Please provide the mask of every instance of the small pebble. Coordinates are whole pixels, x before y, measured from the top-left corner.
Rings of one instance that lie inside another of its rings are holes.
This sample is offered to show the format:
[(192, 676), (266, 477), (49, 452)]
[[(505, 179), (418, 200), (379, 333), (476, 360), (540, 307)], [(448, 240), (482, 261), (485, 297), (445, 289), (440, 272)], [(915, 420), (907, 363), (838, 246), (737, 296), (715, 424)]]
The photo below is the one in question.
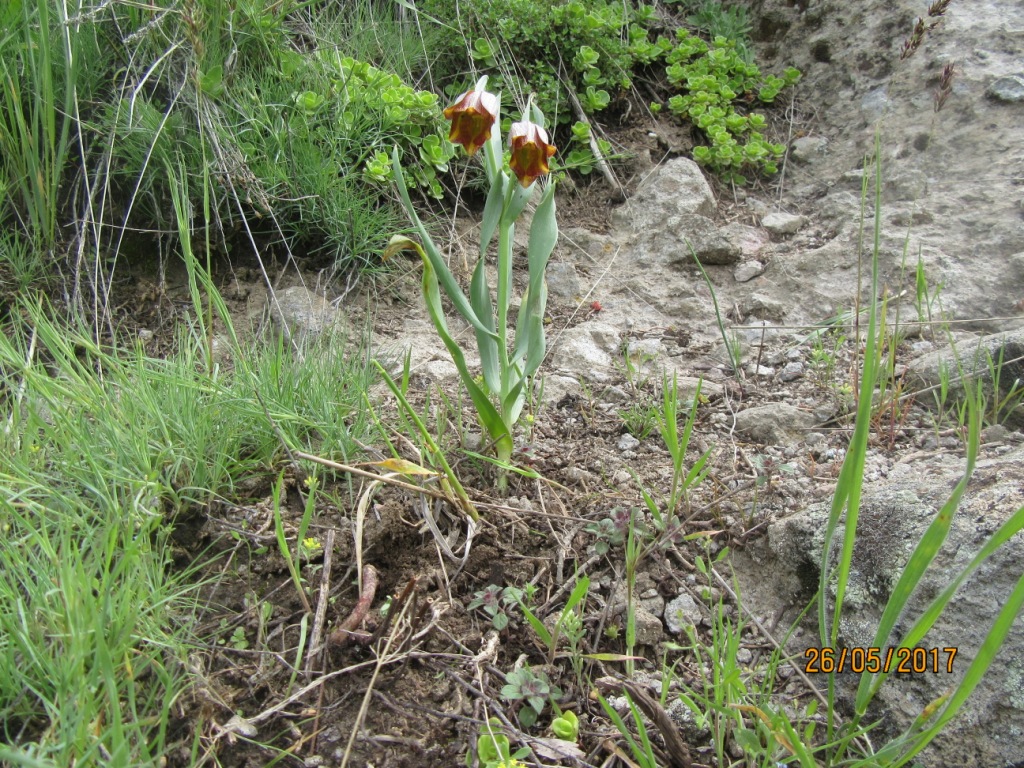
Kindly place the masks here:
[(625, 451), (634, 450), (640, 446), (640, 441), (631, 434), (627, 433), (621, 436), (617, 443), (618, 450)]
[(804, 366), (802, 362), (797, 361), (786, 364), (779, 373), (779, 379), (784, 382), (792, 381), (803, 376)]

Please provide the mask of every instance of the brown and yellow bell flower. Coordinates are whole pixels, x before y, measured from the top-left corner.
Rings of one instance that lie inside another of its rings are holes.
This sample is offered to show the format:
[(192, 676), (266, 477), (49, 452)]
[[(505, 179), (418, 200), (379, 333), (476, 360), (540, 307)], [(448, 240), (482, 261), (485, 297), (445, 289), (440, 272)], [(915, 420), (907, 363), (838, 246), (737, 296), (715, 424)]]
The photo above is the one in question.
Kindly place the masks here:
[(528, 187), (540, 176), (547, 175), (550, 171), (548, 160), (556, 153), (556, 147), (549, 143), (549, 138), (545, 129), (530, 121), (516, 122), (511, 126), (510, 137), (511, 158), (509, 165), (523, 187)]
[(499, 102), (497, 96), (484, 90), (470, 90), (460, 96), (455, 103), (443, 111), (445, 118), (451, 121), (449, 140), (453, 143), (462, 145), (470, 157), (490, 138), (492, 127), (498, 118)]

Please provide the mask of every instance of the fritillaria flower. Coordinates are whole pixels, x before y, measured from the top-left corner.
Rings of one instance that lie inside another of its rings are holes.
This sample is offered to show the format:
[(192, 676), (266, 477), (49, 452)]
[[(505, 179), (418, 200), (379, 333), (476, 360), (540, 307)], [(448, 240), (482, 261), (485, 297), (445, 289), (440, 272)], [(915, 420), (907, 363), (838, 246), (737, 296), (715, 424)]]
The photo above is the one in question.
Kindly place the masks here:
[(445, 118), (451, 121), (449, 140), (464, 147), (468, 155), (472, 156), (490, 137), (492, 127), (498, 118), (499, 102), (497, 96), (484, 90), (470, 90), (460, 96), (455, 103), (443, 111)]
[(545, 129), (532, 122), (525, 121), (513, 123), (510, 133), (511, 156), (510, 167), (523, 187), (528, 187), (540, 176), (547, 175), (550, 171), (548, 160), (556, 153), (556, 147), (549, 143), (549, 138)]

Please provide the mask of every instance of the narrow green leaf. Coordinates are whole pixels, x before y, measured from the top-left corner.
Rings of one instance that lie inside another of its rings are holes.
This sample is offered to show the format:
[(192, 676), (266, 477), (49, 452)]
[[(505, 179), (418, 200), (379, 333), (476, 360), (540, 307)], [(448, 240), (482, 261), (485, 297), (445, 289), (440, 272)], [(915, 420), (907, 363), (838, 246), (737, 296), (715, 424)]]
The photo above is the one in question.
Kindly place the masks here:
[(499, 172), (498, 183), (491, 183), (486, 200), (481, 224), (480, 245), (480, 258), (483, 260), (502, 216), (509, 177), (503, 172)]
[[(914, 747), (898, 761), (892, 764), (892, 768), (898, 768), (908, 762), (939, 734), (948, 722), (956, 715), (973, 691), (984, 677), (999, 651), (1024, 605), (1024, 575), (1022, 575), (997, 617), (978, 652), (953, 695), (948, 701), (941, 714), (927, 731), (923, 732)], [(1024, 506), (1017, 513), (1024, 513)]]
[(630, 661), (645, 660), (644, 656), (628, 656), (624, 654), (612, 653), (594, 653), (592, 654), (583, 654), (584, 658), (608, 662), (623, 662)]
[(525, 386), (526, 382), (525, 378), (519, 371), (519, 366), (511, 366), (512, 371), (512, 375), (515, 381), (511, 388), (502, 401), (502, 411), (509, 425), (513, 425), (517, 423), (520, 415), (525, 404)]
[(533, 218), (528, 243), (528, 263), (529, 283), (521, 304), (515, 344), (516, 357), (522, 356), (525, 360), (524, 372), (527, 377), (533, 375), (543, 361), (546, 351), (544, 320), (547, 299), (546, 270), (558, 236), (553, 183), (548, 183)]
[(525, 188), (520, 184), (509, 179), (501, 220), (501, 226), (510, 226), (516, 222), (520, 215), (526, 207), (533, 195), (535, 185)]
[(453, 305), (462, 317), (478, 332), (497, 339), (493, 331), (487, 328), (477, 316), (454, 276), (448, 268), (412, 204), (399, 160), (397, 144), (392, 151), (392, 165), (394, 178), (404, 207), (421, 238), (425, 263), (429, 262), (436, 274), (435, 280), (440, 282)]
[(501, 461), (493, 456), (488, 456), (464, 449), (463, 453), (468, 456), (491, 464), (503, 470), (513, 472), (527, 478), (534, 479), (538, 479), (542, 476), (536, 471), (514, 465), (508, 462)]
[(445, 476), (442, 480), (442, 488), (446, 480), (449, 489), (453, 491), (464, 511), (475, 521), (479, 519), (479, 514), (464, 488), (428, 429), (416, 412), (410, 405), (399, 386), (378, 361), (374, 361), (375, 366), (380, 374), (382, 379), (394, 395), (400, 406), (401, 410), (415, 426), (421, 437), (434, 462), (441, 467)]
[(553, 637), (551, 633), (543, 623), (525, 604), (520, 598), (518, 603), (526, 618), (544, 645), (553, 651)]
[[(970, 417), (967, 465), (963, 476), (918, 543), (905, 566), (898, 581), (885, 606), (872, 646), (880, 648), (888, 645), (888, 640), (897, 621), (918, 585), (926, 570), (938, 553), (946, 539), (952, 524), (954, 515), (966, 490), (974, 469), (980, 442), (980, 408), (972, 407)], [(861, 715), (865, 713), (868, 705), (887, 675), (883, 673), (872, 675), (865, 673), (861, 677), (855, 702), (855, 711)], [(911, 634), (903, 638), (901, 645), (912, 647), (927, 633), (945, 606), (943, 602), (938, 611), (930, 608), (915, 624)], [(956, 588), (979, 561), (976, 557), (950, 586)], [(920, 638), (913, 638), (914, 630), (920, 630)], [(947, 589), (950, 599), (953, 593)]]
[[(621, 717), (600, 693), (598, 697), (599, 702), (607, 715), (622, 736), (627, 742), (634, 755), (638, 754), (640, 750), (630, 731)], [(628, 694), (625, 694), (628, 700)]]
[[(871, 289), (871, 304), (867, 309), (868, 323), (861, 381), (853, 436), (840, 472), (827, 525), (820, 569), (819, 596), (819, 630), (823, 646), (833, 647), (837, 645), (840, 617), (851, 570), (871, 418), (872, 399), (878, 377), (878, 364), (879, 346), (877, 338), (878, 310), (877, 306), (881, 216), (876, 213), (874, 225), (874, 246), (872, 250)], [(832, 576), (829, 565), (832, 540), (845, 507), (846, 514), (836, 579), (836, 594), (831, 623), (826, 618), (826, 607), (829, 581)], [(880, 211), (881, 197), (881, 154), (878, 139), (876, 135), (875, 212)], [(865, 173), (865, 190), (868, 177)]]
[(491, 392), (500, 392), (501, 380), (500, 376), (498, 343), (496, 340), (493, 309), (489, 288), (486, 281), (485, 263), (482, 256), (475, 267), (471, 283), (470, 295), (472, 307), (484, 327), (488, 329), (489, 335), (475, 330), (483, 375), (485, 383)]
[(562, 612), (563, 617), (566, 613), (571, 611), (587, 596), (590, 584), (590, 579), (584, 575), (578, 581), (576, 586), (573, 590)]
[(442, 307), (437, 277), (429, 260), (424, 260), (423, 290), (429, 314), (442, 341), (448, 350), (470, 395), (481, 423), (492, 440), (500, 447), (506, 447), (510, 454), (512, 447), (511, 429), (504, 424), (500, 415), (486, 394), (477, 384), (466, 363), (463, 352), (448, 330)]

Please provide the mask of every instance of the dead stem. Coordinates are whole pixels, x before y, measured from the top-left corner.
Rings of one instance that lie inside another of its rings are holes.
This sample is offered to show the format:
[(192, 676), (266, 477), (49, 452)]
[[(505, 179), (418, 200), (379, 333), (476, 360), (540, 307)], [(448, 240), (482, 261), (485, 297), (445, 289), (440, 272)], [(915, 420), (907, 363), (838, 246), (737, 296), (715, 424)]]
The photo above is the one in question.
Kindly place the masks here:
[(365, 618), (374, 599), (378, 581), (376, 569), (371, 565), (366, 565), (363, 571), (363, 584), (361, 593), (352, 612), (329, 636), (328, 644), (334, 646), (341, 646), (352, 640), (355, 632)]

